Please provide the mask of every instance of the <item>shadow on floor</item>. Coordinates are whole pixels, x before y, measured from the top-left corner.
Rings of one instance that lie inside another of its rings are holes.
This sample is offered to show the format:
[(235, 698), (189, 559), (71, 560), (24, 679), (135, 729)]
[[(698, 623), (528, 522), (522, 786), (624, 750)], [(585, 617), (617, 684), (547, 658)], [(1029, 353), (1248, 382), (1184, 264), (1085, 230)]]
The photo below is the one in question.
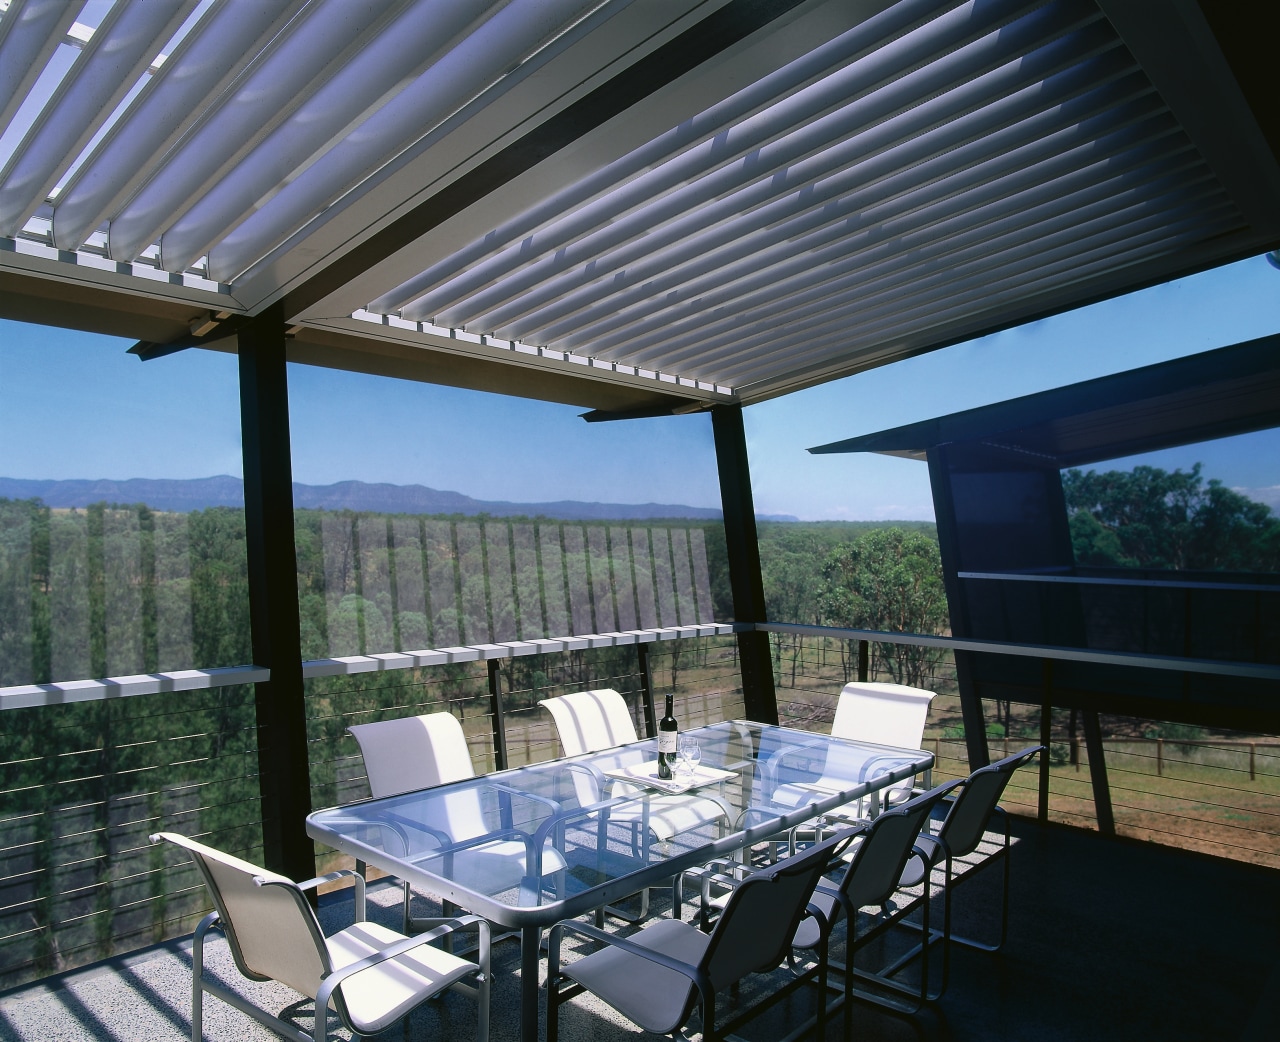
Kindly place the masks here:
[[(1280, 1013), (1280, 872), (1135, 841), (1108, 840), (1091, 833), (1016, 820), (1009, 944), (999, 956), (955, 949), (949, 990), (936, 1006), (908, 1019), (857, 1002), (852, 1011), (852, 1038), (890, 1042), (923, 1040), (1049, 1042), (1161, 1040), (1195, 1042), (1258, 1042), (1275, 1037)], [(0, 1042), (124, 1042), (189, 1039), (190, 941), (174, 942), (0, 995)], [(471, 1040), (475, 1006), (452, 994), (377, 1038)], [(493, 1042), (517, 1042), (518, 945), (507, 941), (494, 948)], [(561, 1036), (566, 1042), (634, 1040), (637, 1031), (606, 1007), (579, 997), (562, 1011)], [(974, 879), (957, 892), (957, 927), (965, 931), (991, 935), (1000, 874), (995, 869)], [(802, 992), (742, 1028), (747, 1042), (768, 1042), (814, 1011), (814, 995)], [(245, 1041), (277, 1037), (215, 999), (206, 999), (206, 1038)], [(210, 956), (225, 982), (252, 992), (277, 1011), (297, 1001), (297, 995), (275, 985), (254, 986), (239, 980), (224, 949)], [(388, 886), (373, 892), (377, 918), (397, 922), (399, 890)], [(321, 909), (328, 930), (349, 922), (350, 901), (333, 899)], [(838, 1013), (829, 1024), (828, 1039), (841, 1040), (844, 1018)], [(310, 1005), (299, 1004), (298, 1023), (310, 1030)]]

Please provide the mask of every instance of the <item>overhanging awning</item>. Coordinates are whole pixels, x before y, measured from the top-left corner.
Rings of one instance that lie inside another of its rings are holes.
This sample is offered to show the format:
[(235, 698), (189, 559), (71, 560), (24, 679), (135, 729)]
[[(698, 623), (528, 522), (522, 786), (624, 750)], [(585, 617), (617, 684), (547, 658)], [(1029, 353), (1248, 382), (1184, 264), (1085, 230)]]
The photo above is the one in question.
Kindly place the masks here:
[(810, 448), (812, 453), (876, 452), (924, 460), (930, 448), (941, 445), (963, 445), (1065, 468), (1280, 426), (1280, 335), (1276, 335), (879, 432)]

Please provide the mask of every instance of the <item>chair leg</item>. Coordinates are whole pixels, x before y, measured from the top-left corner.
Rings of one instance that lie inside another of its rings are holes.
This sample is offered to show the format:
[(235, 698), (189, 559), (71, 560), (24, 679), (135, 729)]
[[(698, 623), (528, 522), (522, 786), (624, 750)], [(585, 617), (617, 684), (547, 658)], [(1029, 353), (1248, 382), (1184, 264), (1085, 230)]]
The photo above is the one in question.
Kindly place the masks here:
[(815, 1038), (820, 1042), (824, 1042), (826, 1035), (827, 979), (828, 974), (827, 957), (827, 947), (824, 942), (820, 947), (818, 956), (817, 981), (817, 992), (818, 1006), (816, 1014), (816, 1029)]
[(701, 995), (701, 1004), (703, 1024), (702, 1042), (719, 1042), (719, 1036), (715, 1028), (715, 1019), (716, 1015), (714, 990)]
[[(480, 979), (476, 991), (476, 998), (478, 1005), (477, 1033), (476, 1042), (488, 1042), (490, 1026), (491, 973), (489, 967), (489, 957), (487, 953), (482, 954)], [(484, 943), (483, 938), (480, 943), (483, 951)]]
[(193, 937), (192, 958), (193, 965), (192, 1010), (192, 1042), (202, 1042), (203, 1037), (202, 1026), (203, 1004), (203, 950), (205, 937), (209, 929), (215, 925), (218, 920), (217, 913), (210, 913), (198, 925)]
[(546, 986), (547, 990), (546, 1005), (546, 1042), (558, 1042), (559, 972), (561, 933), (559, 928), (553, 927), (548, 936)]

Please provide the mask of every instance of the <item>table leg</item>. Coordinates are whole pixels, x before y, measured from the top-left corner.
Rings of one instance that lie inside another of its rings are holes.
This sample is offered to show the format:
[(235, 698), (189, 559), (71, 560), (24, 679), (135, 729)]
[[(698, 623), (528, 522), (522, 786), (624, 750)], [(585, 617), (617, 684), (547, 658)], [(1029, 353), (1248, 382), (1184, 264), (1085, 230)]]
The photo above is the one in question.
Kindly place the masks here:
[(520, 1034), (521, 1042), (538, 1042), (539, 1034), (539, 973), (541, 928), (535, 925), (522, 928), (521, 935), (521, 1021)]

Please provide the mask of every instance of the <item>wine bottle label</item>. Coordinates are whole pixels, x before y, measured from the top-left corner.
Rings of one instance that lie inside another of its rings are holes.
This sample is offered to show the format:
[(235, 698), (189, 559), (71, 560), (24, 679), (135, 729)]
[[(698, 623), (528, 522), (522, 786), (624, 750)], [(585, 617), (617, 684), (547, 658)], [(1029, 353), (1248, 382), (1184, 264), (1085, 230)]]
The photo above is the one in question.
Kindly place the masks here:
[(677, 731), (661, 731), (658, 735), (658, 751), (662, 754), (675, 754), (677, 750)]

